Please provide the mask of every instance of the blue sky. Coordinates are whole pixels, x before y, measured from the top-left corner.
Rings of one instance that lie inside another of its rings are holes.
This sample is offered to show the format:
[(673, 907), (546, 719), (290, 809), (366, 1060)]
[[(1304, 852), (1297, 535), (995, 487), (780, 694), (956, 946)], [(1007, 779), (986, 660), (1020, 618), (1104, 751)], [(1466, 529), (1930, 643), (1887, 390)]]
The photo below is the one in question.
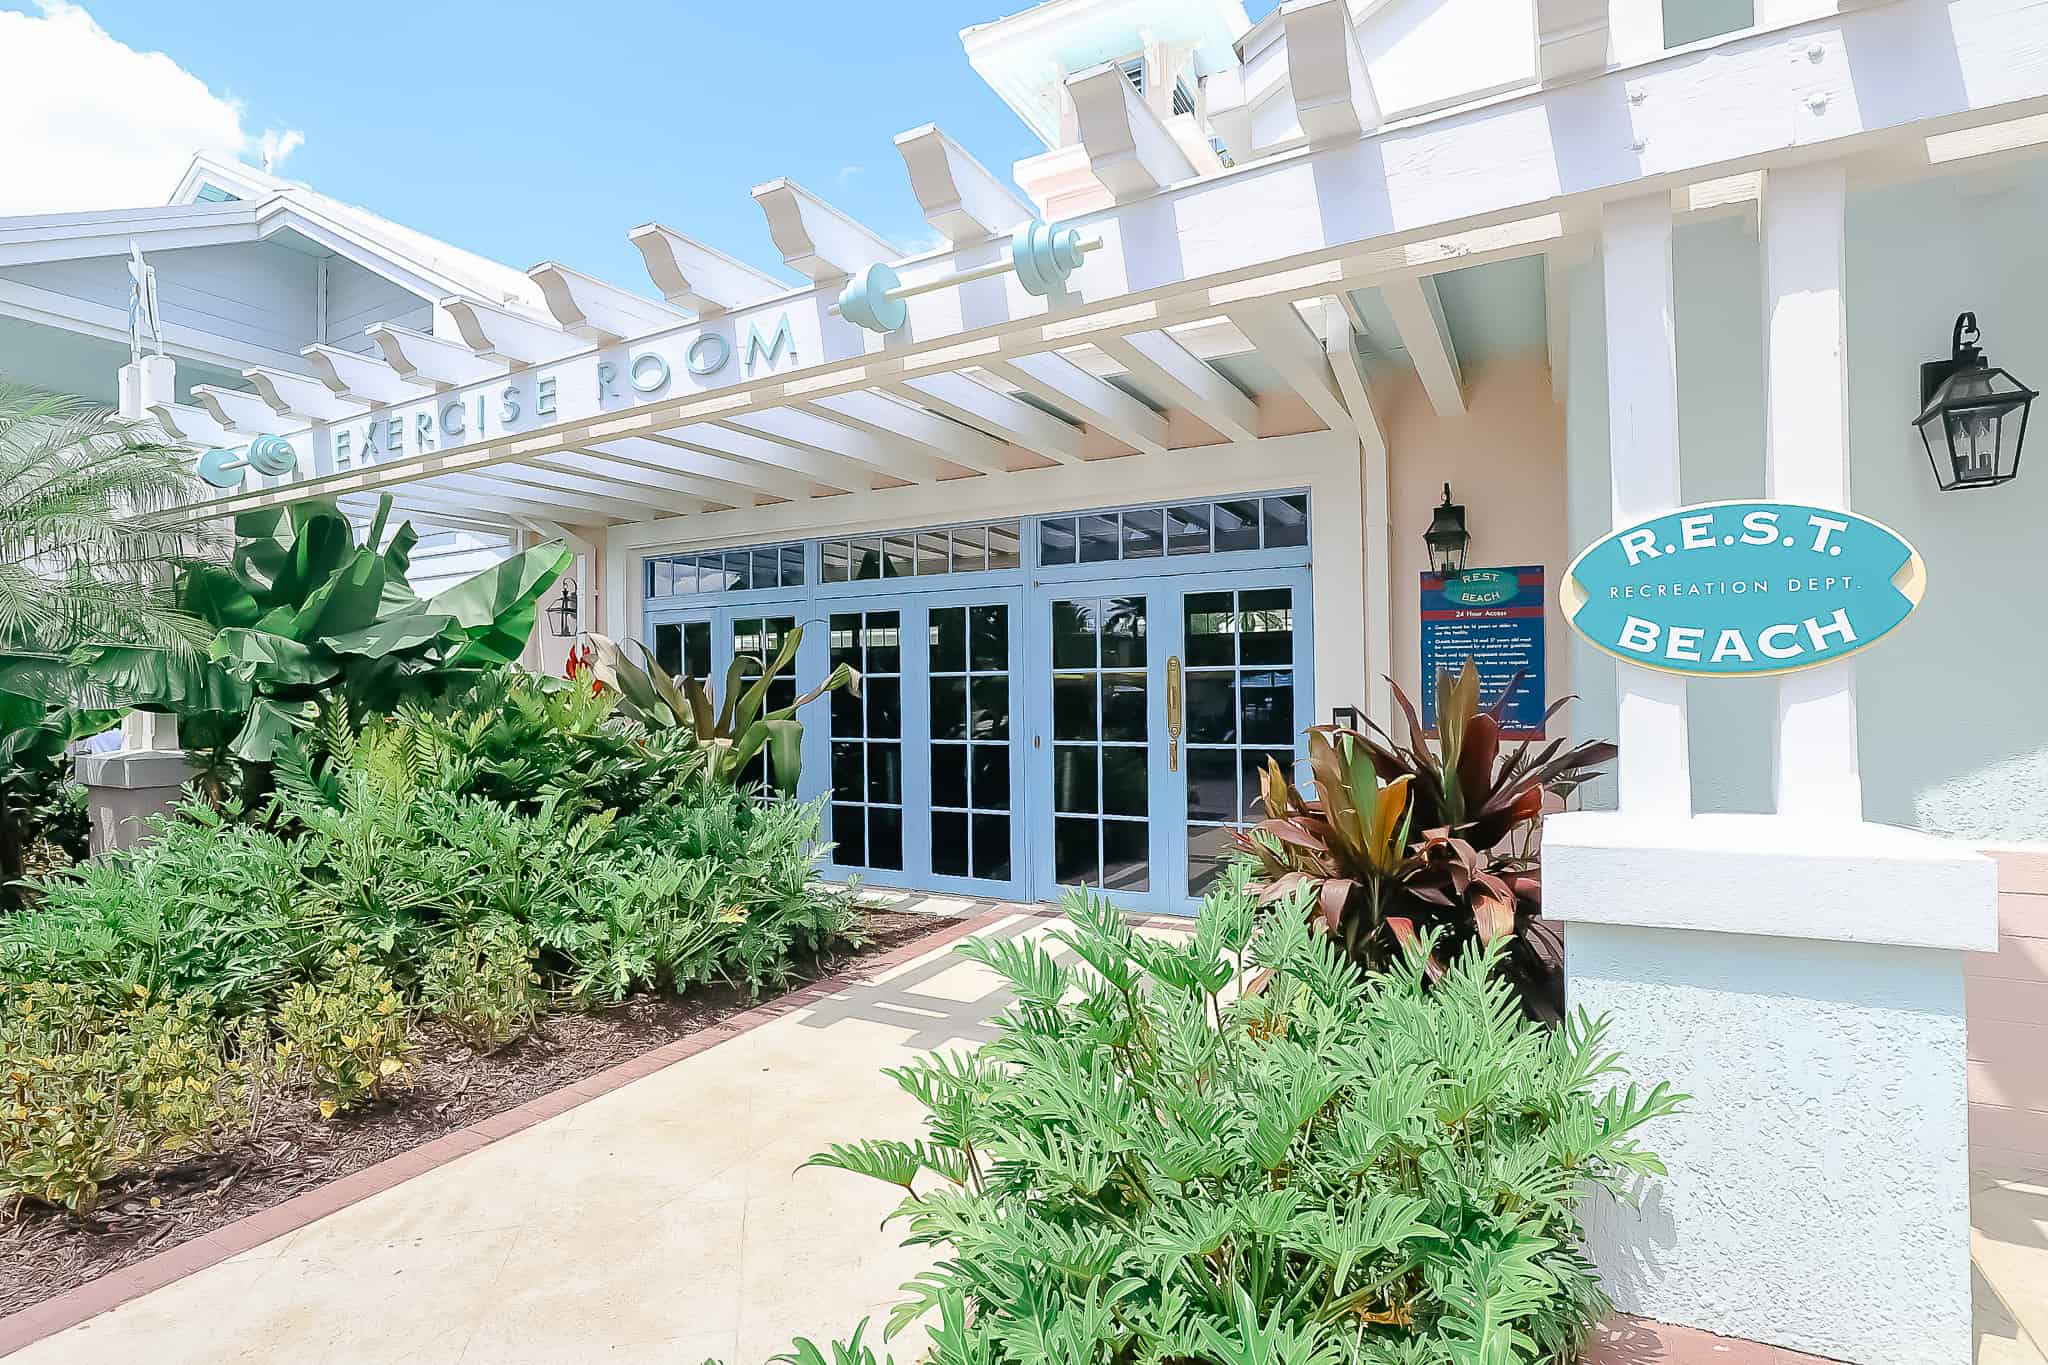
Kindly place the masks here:
[[(1039, 148), (1023, 125), (974, 75), (959, 45), (959, 29), (1024, 7), (1024, 0), (901, 0), (888, 4), (787, 0), (673, 4), (503, 0), (499, 3), (249, 3), (245, 0), (79, 0), (112, 39), (140, 51), (162, 51), (216, 93), (238, 102), (248, 126), (300, 129), (306, 137), (281, 172), (448, 241), (521, 268), (550, 258), (639, 288), (645, 281), (626, 230), (655, 219), (764, 267), (780, 262), (748, 192), (755, 183), (787, 175), (907, 247), (929, 239), (891, 139), (908, 128), (935, 121), (998, 173)], [(31, 0), (0, 0), (0, 10), (37, 11)]]

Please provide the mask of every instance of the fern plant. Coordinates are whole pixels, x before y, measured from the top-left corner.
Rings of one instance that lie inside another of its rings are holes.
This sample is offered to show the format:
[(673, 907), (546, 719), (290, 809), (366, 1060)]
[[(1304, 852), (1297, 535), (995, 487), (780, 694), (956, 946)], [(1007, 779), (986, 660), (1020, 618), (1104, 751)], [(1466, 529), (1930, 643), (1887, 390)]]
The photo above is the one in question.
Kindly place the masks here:
[[(941, 1250), (937, 1265), (907, 1285), (887, 1335), (935, 1315), (929, 1360), (939, 1365), (1171, 1361), (1496, 1365), (1577, 1360), (1608, 1304), (1581, 1249), (1577, 1207), (1592, 1188), (1625, 1194), (1629, 1180), (1663, 1173), (1638, 1133), (1682, 1102), (1667, 1086), (1613, 1088), (1619, 1068), (1601, 1023), (1579, 1015), (1553, 1031), (1527, 1020), (1494, 969), (1502, 944), (1469, 946), (1426, 991), (1433, 942), (1423, 938), (1381, 974), (1365, 975), (1309, 923), (1305, 896), (1280, 915), (1258, 916), (1242, 864), (1208, 898), (1193, 936), (1163, 941), (1137, 935), (1107, 902), (1076, 895), (1054, 940), (974, 938), (957, 951), (995, 971), (1013, 994), (994, 1041), (973, 1055), (928, 1055), (887, 1073), (927, 1111), (925, 1136), (838, 1145), (810, 1161), (902, 1186), (907, 1243)], [(1265, 990), (1241, 993), (1248, 971), (1270, 972)]]

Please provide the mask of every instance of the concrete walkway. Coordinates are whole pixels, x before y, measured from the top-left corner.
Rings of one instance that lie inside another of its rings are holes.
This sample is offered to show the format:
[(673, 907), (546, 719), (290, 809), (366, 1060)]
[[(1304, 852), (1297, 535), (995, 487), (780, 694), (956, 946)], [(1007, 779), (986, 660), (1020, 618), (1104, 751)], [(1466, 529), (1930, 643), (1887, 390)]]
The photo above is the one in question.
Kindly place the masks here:
[[(759, 1362), (788, 1347), (793, 1335), (843, 1335), (872, 1313), (876, 1335), (898, 1288), (928, 1261), (876, 1229), (900, 1196), (887, 1186), (837, 1171), (794, 1169), (830, 1142), (914, 1132), (922, 1111), (878, 1072), (925, 1050), (978, 1045), (1002, 1002), (990, 973), (953, 955), (949, 945), (795, 1010), (675, 1064), (44, 1340), (11, 1357), (19, 1365), (95, 1365), (127, 1359), (162, 1365), (239, 1362), (555, 1365), (586, 1361)], [(1035, 914), (995, 913), (981, 934), (1043, 934), (1052, 922)]]
[(1972, 1250), (1975, 1316), (1975, 1365), (2048, 1365), (2048, 1172), (1980, 1172), (1972, 1181)]
[[(241, 1362), (563, 1365), (592, 1361), (760, 1364), (799, 1335), (841, 1337), (866, 1315), (876, 1340), (899, 1286), (930, 1260), (877, 1228), (898, 1197), (890, 1188), (836, 1171), (795, 1169), (830, 1142), (915, 1133), (922, 1111), (878, 1072), (925, 1050), (975, 1047), (993, 1034), (988, 1021), (1006, 1001), (991, 973), (953, 955), (951, 942), (806, 1001), (762, 1011), (753, 1027), (692, 1055), (23, 1348), (13, 1365), (88, 1365), (132, 1359), (158, 1365)], [(2048, 1338), (2048, 1180), (1980, 1178), (1975, 1201), (1979, 1365), (2046, 1365), (2036, 1343)], [(1623, 1319), (1595, 1354), (1596, 1361), (1729, 1364), (1804, 1359), (1763, 1347)], [(1056, 923), (1037, 911), (957, 901), (921, 907), (970, 916), (977, 934), (1044, 935)], [(922, 1341), (894, 1342), (896, 1359), (917, 1360)]]

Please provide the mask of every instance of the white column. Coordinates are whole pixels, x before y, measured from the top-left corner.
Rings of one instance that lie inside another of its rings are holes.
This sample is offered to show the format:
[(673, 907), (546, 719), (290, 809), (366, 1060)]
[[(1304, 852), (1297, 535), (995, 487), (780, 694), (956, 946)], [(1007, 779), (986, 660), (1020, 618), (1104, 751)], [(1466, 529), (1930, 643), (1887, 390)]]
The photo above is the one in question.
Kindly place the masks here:
[[(1845, 320), (1843, 289), (1845, 172), (1840, 163), (1766, 171), (1760, 206), (1766, 366), (1766, 496), (1778, 500), (1846, 510), (1850, 505)], [(1774, 740), (1776, 810), (1781, 816), (1856, 821), (1862, 817), (1853, 659), (1787, 675), (1779, 681)]]
[(1364, 581), (1367, 607), (1365, 649), (1367, 673), (1364, 700), (1367, 715), (1379, 726), (1391, 728), (1393, 717), (1390, 677), (1394, 665), (1390, 623), (1395, 608), (1391, 566), (1390, 495), (1390, 458), (1385, 442), (1361, 439), (1360, 458)]
[[(1613, 525), (1619, 529), (1680, 506), (1679, 440), (1672, 270), (1672, 220), (1668, 194), (1661, 193), (1605, 205), (1601, 223), (1605, 302)], [(1619, 805), (1624, 814), (1683, 820), (1692, 813), (1684, 678), (1617, 660)]]
[(147, 417), (149, 405), (175, 402), (175, 362), (171, 357), (162, 355), (145, 355), (123, 367), (118, 372), (119, 416), (125, 420), (138, 421)]
[(1663, 5), (1657, 0), (1608, 0), (1608, 46), (1610, 63), (1617, 66), (1632, 66), (1653, 60), (1665, 51)]

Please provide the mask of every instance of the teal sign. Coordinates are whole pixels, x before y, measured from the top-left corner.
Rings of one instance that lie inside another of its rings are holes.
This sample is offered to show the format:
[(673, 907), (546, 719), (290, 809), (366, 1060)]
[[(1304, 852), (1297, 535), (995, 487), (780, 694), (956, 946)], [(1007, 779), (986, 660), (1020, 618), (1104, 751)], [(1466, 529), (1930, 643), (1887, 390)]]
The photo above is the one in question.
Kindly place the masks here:
[(291, 472), (297, 465), (298, 454), (285, 438), (275, 435), (260, 435), (246, 447), (209, 449), (200, 456), (196, 470), (203, 481), (215, 487), (230, 490), (237, 488), (243, 483), (245, 470), (252, 468), (262, 475), (280, 476)]
[(1867, 647), (1896, 629), (1918, 605), (1925, 587), (1925, 564), (1910, 544), (1882, 524), (1850, 512), (1787, 503), (1744, 501), (1689, 506), (1611, 534), (1588, 547), (1569, 565), (1560, 588), (1562, 611), (1574, 629), (1594, 646), (1620, 659), (1665, 671), (1708, 676), (1768, 676), (1832, 662)]

